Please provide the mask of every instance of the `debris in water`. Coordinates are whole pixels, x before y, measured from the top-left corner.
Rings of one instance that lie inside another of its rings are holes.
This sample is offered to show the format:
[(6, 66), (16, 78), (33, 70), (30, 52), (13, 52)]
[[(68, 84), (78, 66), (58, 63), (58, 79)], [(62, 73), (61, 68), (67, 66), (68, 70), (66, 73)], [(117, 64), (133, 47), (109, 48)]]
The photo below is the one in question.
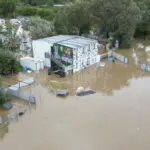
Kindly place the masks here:
[(12, 104), (10, 103), (5, 103), (4, 105), (3, 103), (3, 108), (7, 109), (11, 109), (12, 108)]
[(108, 63), (112, 64), (113, 62), (113, 58), (108, 58)]
[(138, 49), (143, 49), (144, 47), (145, 46), (141, 43), (138, 43), (137, 46)]
[(32, 73), (32, 71), (30, 70), (28, 70), (27, 73)]
[(148, 47), (145, 47), (145, 51), (148, 52), (150, 51), (150, 46), (146, 46)]
[(116, 59), (117, 59), (123, 63), (128, 64), (129, 63), (129, 59), (126, 57), (119, 54), (115, 52), (112, 52), (112, 57)]
[(68, 89), (60, 89), (62, 90), (58, 90), (56, 93), (57, 96), (63, 96), (63, 97), (68, 95), (69, 94)]
[(18, 115), (21, 116), (25, 114), (25, 112), (19, 112)]
[(34, 83), (34, 78), (32, 77), (28, 78), (23, 80), (24, 81), (19, 82), (16, 84), (9, 87), (9, 89), (16, 90), (16, 92), (19, 88), (23, 87), (28, 86), (33, 83)]
[(147, 62), (150, 62), (150, 58), (147, 58)]
[(0, 125), (3, 123), (3, 119), (4, 118), (0, 117)]
[(96, 92), (88, 88), (84, 89), (83, 87), (79, 87), (76, 91), (76, 95), (79, 96), (84, 96), (89, 95), (97, 93)]
[(141, 67), (142, 70), (145, 71), (150, 71), (150, 65), (142, 64)]
[(100, 62), (99, 65), (99, 67), (104, 67), (105, 65), (105, 63), (104, 62)]

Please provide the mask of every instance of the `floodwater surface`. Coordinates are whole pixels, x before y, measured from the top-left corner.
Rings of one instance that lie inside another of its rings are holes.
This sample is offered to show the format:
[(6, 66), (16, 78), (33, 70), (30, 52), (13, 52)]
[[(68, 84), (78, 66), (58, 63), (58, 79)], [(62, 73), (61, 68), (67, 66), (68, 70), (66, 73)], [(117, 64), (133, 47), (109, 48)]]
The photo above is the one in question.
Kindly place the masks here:
[[(0, 150), (75, 150), (150, 150), (150, 91), (149, 93), (150, 85), (150, 74), (140, 70), (139, 66), (135, 65), (132, 57), (132, 50), (130, 50), (122, 53), (130, 58), (129, 64), (123, 64), (118, 61), (112, 64), (108, 64), (106, 60), (105, 68), (101, 68), (94, 66), (84, 70), (83, 71), (72, 76), (70, 75), (64, 79), (60, 79), (53, 76), (48, 76), (46, 71), (36, 75), (37, 84), (32, 87), (32, 93), (37, 97), (37, 104), (36, 109), (22, 117), (21, 120), (16, 123), (12, 124), (7, 127), (5, 136), (1, 139), (0, 146)], [(60, 99), (51, 93), (51, 89), (61, 88), (61, 86), (68, 88), (73, 96), (78, 86), (90, 87), (98, 92), (93, 95), (82, 97), (70, 96), (65, 99)], [(50, 87), (52, 83), (54, 87)], [(145, 53), (144, 51), (140, 53)]]

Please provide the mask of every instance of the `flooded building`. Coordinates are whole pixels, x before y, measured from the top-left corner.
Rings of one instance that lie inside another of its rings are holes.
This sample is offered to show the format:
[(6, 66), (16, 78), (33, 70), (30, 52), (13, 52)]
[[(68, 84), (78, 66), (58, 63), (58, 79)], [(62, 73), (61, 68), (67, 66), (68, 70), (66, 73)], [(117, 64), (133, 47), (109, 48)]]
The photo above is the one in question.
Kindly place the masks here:
[(44, 61), (44, 65), (47, 67), (59, 66), (59, 67), (63, 68), (65, 72), (71, 71), (73, 72), (77, 72), (81, 70), (82, 69), (94, 64), (99, 61), (98, 56), (98, 42), (95, 40), (90, 39), (79, 36), (63, 35), (57, 35), (59, 36), (55, 36), (47, 38), (37, 40), (33, 41), (33, 54), (34, 58), (36, 58), (40, 59)]

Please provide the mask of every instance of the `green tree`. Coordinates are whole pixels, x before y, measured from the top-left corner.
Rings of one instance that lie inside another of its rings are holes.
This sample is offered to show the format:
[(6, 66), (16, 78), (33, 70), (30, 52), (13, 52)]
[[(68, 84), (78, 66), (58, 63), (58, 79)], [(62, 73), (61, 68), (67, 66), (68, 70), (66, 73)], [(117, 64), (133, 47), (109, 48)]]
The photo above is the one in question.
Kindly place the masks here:
[(64, 10), (59, 13), (56, 17), (55, 25), (57, 33), (70, 34), (75, 34), (80, 35), (89, 31), (90, 30), (91, 22), (91, 16), (89, 12), (87, 3), (83, 2), (79, 2), (75, 4), (64, 8)]
[(28, 30), (30, 33), (30, 35), (33, 40), (46, 37), (51, 36), (53, 36), (55, 33), (55, 31), (53, 23), (49, 21), (42, 19), (39, 17), (32, 17), (28, 23), (24, 24), (23, 28), (26, 30)]
[(17, 72), (22, 71), (22, 67), (21, 67), (19, 62), (17, 61), (15, 56), (12, 54), (8, 52), (5, 52), (2, 48), (0, 51), (0, 75), (6, 75), (14, 73), (19, 73)]
[(14, 16), (14, 15), (16, 8), (16, 4), (15, 0), (0, 0), (0, 16), (3, 17), (10, 17)]
[(39, 6), (40, 5), (45, 4), (51, 1), (52, 0), (20, 0), (23, 2), (27, 5), (27, 4), (33, 6)]
[(133, 0), (112, 0), (114, 1), (106, 0), (93, 0), (89, 2), (91, 3), (91, 5), (92, 13), (94, 17), (99, 18), (97, 19), (97, 23), (99, 26), (99, 34), (103, 34), (106, 38), (110, 37), (110, 33), (115, 39), (119, 39), (122, 47), (130, 47), (132, 42), (132, 40), (135, 30), (137, 22), (140, 17), (140, 10), (139, 8)]
[(39, 9), (38, 11), (38, 15), (42, 18), (47, 20), (51, 20), (50, 21), (54, 19), (54, 14), (52, 10), (50, 9)]
[(141, 18), (138, 23), (136, 29), (135, 35), (136, 37), (143, 36), (147, 38), (148, 35), (149, 37), (150, 33), (150, 1), (148, 0), (135, 0), (135, 1), (139, 7), (141, 11)]
[(3, 50), (8, 52), (12, 53), (17, 56), (19, 54), (20, 50), (20, 40), (17, 34), (18, 27), (16, 26), (11, 25), (11, 23), (7, 22), (6, 23), (6, 31), (2, 32), (3, 37), (1, 41), (1, 46)]
[(30, 6), (20, 6), (16, 8), (16, 14), (19, 16), (33, 16), (37, 15), (37, 9)]

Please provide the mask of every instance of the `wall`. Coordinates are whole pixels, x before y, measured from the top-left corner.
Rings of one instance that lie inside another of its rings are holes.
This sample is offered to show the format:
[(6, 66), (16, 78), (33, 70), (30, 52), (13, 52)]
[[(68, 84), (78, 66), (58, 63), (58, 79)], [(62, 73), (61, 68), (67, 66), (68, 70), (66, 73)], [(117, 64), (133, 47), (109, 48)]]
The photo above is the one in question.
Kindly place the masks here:
[(51, 54), (51, 45), (48, 43), (44, 41), (40, 40), (37, 40), (32, 42), (33, 50), (33, 54), (34, 58), (36, 58), (44, 61), (44, 65), (47, 67), (51, 67), (50, 58), (45, 58), (45, 53), (49, 53), (50, 56)]

